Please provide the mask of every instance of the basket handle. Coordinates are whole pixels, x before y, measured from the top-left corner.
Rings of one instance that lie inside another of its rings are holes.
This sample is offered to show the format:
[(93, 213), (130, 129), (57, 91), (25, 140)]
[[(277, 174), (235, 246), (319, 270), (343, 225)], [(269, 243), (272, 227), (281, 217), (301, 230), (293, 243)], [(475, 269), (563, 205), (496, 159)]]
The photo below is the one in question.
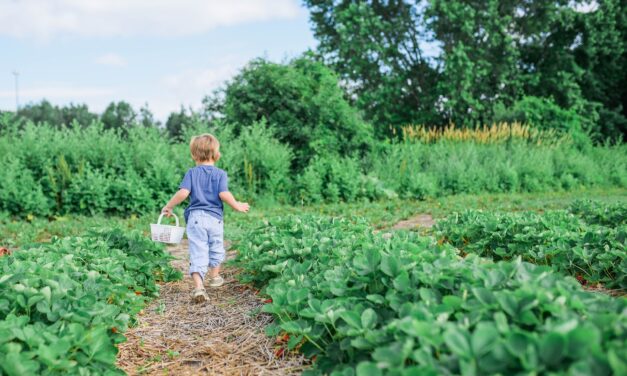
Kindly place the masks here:
[[(175, 215), (177, 214), (172, 213), (172, 214), (175, 218), (176, 222), (176, 226), (179, 227), (179, 220), (177, 216)], [(161, 221), (164, 215), (163, 213), (161, 214), (160, 215), (158, 219), (157, 224), (161, 224)]]

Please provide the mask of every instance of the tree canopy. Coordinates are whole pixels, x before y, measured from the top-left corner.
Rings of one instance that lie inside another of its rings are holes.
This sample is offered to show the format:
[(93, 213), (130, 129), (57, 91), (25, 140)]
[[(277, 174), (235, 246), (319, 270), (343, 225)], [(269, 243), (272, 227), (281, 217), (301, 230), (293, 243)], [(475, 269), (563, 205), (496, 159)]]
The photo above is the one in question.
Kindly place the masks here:
[[(527, 97), (544, 98), (568, 111), (573, 110), (583, 118), (583, 128), (599, 137), (618, 137), (624, 134), (626, 121), (627, 64), (625, 51), (627, 18), (625, 3), (618, 0), (581, 1), (561, 0), (552, 1), (532, 0), (363, 0), (306, 0), (314, 33), (320, 44), (318, 50), (321, 58), (338, 72), (352, 100), (381, 131), (387, 131), (390, 126), (412, 123), (435, 125), (453, 122), (459, 126), (493, 122), (496, 108), (510, 107)], [(428, 49), (438, 51), (429, 58), (424, 52)]]
[(223, 92), (205, 100), (207, 111), (221, 114), (225, 122), (235, 124), (235, 134), (240, 133), (242, 128), (264, 121), (275, 130), (276, 137), (293, 148), (295, 156), (294, 164), (297, 169), (303, 168), (312, 156), (325, 153), (344, 156), (362, 152), (366, 150), (371, 139), (371, 126), (364, 122), (357, 110), (350, 105), (344, 96), (344, 91), (340, 88), (337, 76), (326, 66), (307, 57), (303, 57), (286, 64), (276, 64), (263, 59), (253, 60), (225, 86)]

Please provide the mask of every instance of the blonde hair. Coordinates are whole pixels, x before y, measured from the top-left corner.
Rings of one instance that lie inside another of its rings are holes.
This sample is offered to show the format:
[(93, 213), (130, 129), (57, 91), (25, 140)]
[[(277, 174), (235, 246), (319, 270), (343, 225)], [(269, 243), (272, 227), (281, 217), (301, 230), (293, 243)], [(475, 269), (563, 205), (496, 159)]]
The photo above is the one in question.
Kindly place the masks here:
[(220, 145), (218, 139), (214, 136), (210, 134), (203, 134), (196, 136), (192, 137), (190, 144), (190, 149), (192, 157), (195, 161), (199, 162), (216, 161), (218, 150)]

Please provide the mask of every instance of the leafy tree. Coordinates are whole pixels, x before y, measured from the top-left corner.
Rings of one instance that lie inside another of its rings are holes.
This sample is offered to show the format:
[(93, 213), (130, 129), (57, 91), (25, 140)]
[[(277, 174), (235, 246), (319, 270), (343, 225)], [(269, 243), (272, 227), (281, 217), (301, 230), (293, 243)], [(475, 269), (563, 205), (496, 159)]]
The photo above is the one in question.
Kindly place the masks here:
[(135, 125), (137, 114), (129, 103), (122, 101), (118, 102), (113, 102), (108, 105), (101, 117), (101, 121), (106, 129), (127, 130)]
[(576, 63), (583, 68), (581, 84), (585, 98), (592, 102), (598, 103), (604, 106), (599, 108), (598, 133), (600, 137), (610, 137), (614, 139), (624, 138), (627, 132), (627, 7), (624, 1), (618, 0), (599, 0), (595, 2), (597, 9), (586, 15), (580, 45), (575, 52)]
[(505, 107), (500, 104), (495, 105), (494, 116), (494, 122), (518, 122), (531, 125), (537, 128), (547, 130), (552, 129), (564, 132), (577, 133), (581, 133), (583, 120), (573, 109), (569, 110), (564, 109), (558, 106), (553, 100), (545, 98), (526, 96), (509, 107)]
[(35, 123), (46, 123), (58, 127), (62, 124), (63, 120), (58, 107), (54, 106), (48, 101), (45, 99), (38, 103), (30, 103), (19, 109), (17, 113), (18, 117), (24, 118), (32, 121)]
[(65, 106), (60, 108), (62, 118), (65, 125), (68, 126), (75, 122), (83, 127), (89, 126), (92, 123), (98, 120), (98, 115), (94, 113), (90, 112), (88, 106), (85, 104), (70, 104), (69, 106)]
[(515, 41), (514, 31), (518, 29), (516, 13), (521, 2), (517, 0), (502, 1), (498, 0), (475, 1), (459, 0), (448, 1), (442, 0), (431, 0), (426, 12), (428, 25), (442, 45), (442, 53), (439, 58), (442, 62), (443, 72), (438, 85), (445, 99), (443, 103), (444, 115), (448, 120), (460, 124), (487, 123), (491, 117), (494, 104), (499, 102), (509, 107), (521, 95), (521, 83), (519, 79), (517, 65), (520, 56)]
[(75, 122), (81, 126), (85, 127), (98, 119), (98, 115), (89, 111), (88, 105), (82, 104), (71, 104), (61, 107), (53, 105), (45, 99), (38, 103), (31, 103), (19, 109), (18, 113), (18, 117), (30, 120), (36, 123), (47, 123), (58, 128), (69, 127)]
[(166, 122), (166, 130), (169, 136), (170, 137), (177, 140), (181, 140), (183, 135), (184, 128), (193, 124), (194, 122), (195, 116), (192, 110), (190, 108), (189, 112), (181, 105), (180, 111), (171, 113), (168, 118)]
[[(452, 121), (462, 126), (493, 121), (495, 108), (512, 107), (525, 96), (544, 98), (567, 111), (574, 110), (580, 118), (582, 127), (600, 138), (608, 136), (616, 138), (624, 135), (627, 123), (625, 104), (627, 100), (627, 59), (625, 54), (627, 39), (627, 8), (623, 0), (601, 0), (592, 2), (581, 0), (392, 0), (386, 1), (304, 0), (309, 9), (315, 35), (320, 43), (318, 51), (327, 63), (339, 72), (356, 104), (375, 122), (385, 124), (421, 123), (440, 124)], [(440, 47), (439, 55), (432, 61), (425, 59), (421, 49), (427, 43), (434, 43)]]
[(390, 125), (404, 125), (409, 123), (436, 124), (442, 122), (436, 108), (440, 92), (437, 84), (439, 76), (436, 66), (424, 54), (421, 44), (428, 37), (425, 27), (421, 1), (393, 1), (305, 0), (305, 4), (309, 7), (314, 34), (319, 42), (318, 50), (326, 63), (339, 73), (351, 97), (364, 112), (367, 119), (374, 123), (379, 134), (388, 133)]
[(253, 60), (235, 77), (226, 86), (223, 92), (205, 99), (206, 111), (221, 114), (226, 122), (235, 124), (235, 134), (241, 133), (241, 129), (265, 119), (268, 125), (273, 128), (279, 140), (290, 145), (296, 154), (293, 167), (300, 171), (315, 154), (337, 154), (343, 156), (366, 151), (372, 136), (372, 130), (369, 124), (363, 121), (358, 112), (345, 100), (343, 91), (339, 86), (337, 76), (323, 64), (308, 57), (292, 60), (289, 64), (277, 64), (261, 59)]
[(147, 128), (156, 127), (160, 127), (161, 123), (155, 119), (153, 114), (150, 110), (147, 103), (145, 105), (140, 108), (139, 119), (141, 120), (139, 121), (141, 125)]

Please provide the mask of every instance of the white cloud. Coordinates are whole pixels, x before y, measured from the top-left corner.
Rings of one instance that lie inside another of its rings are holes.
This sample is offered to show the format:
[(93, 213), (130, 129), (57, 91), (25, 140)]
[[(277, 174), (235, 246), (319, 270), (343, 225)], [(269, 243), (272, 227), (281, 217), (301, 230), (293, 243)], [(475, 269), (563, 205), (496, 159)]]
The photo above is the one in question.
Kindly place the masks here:
[(220, 26), (225, 26), (264, 20), (294, 18), (302, 11), (297, 0), (172, 0), (21, 0), (17, 1), (0, 1), (0, 35), (19, 37), (31, 37), (41, 39), (47, 39), (57, 35), (104, 36), (176, 36), (198, 34)]
[(163, 76), (158, 84), (164, 89), (145, 99), (150, 105), (150, 107), (158, 118), (165, 119), (170, 112), (178, 111), (181, 105), (198, 109), (203, 98), (211, 93), (236, 74), (248, 60), (246, 57), (232, 56), (228, 56), (218, 61), (214, 61), (212, 65), (208, 66), (190, 69)]
[(237, 71), (239, 67), (234, 65), (223, 65), (212, 68), (204, 69), (191, 69), (175, 74), (165, 76), (162, 81), (167, 88), (176, 92), (201, 91), (209, 93), (220, 86), (224, 82), (234, 75)]
[(125, 58), (117, 54), (113, 53), (107, 53), (96, 58), (95, 61), (96, 64), (111, 66), (116, 67), (123, 67), (127, 65), (127, 62)]

